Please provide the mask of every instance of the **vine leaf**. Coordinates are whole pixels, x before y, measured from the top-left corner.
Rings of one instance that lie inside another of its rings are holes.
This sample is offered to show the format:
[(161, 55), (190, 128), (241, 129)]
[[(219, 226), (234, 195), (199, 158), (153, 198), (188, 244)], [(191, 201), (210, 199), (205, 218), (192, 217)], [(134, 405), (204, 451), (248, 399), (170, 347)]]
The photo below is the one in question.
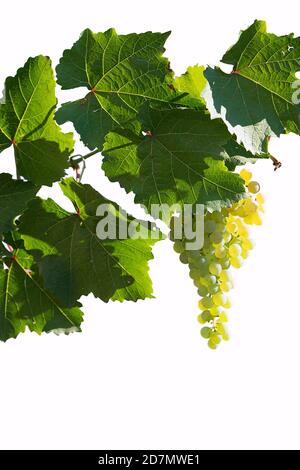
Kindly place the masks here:
[(184, 106), (193, 108), (206, 109), (206, 104), (204, 98), (201, 97), (201, 95), (204, 90), (207, 83), (204, 73), (205, 67), (197, 65), (193, 66), (190, 66), (185, 73), (179, 76), (174, 79), (174, 85), (176, 89), (180, 92), (189, 94), (178, 100), (178, 102)]
[(229, 49), (223, 57), (221, 62), (233, 65), (233, 70), (231, 74), (226, 74), (218, 68), (207, 68), (204, 74), (209, 84), (209, 90), (205, 92), (208, 107), (213, 116), (223, 114), (228, 124), (241, 139), (247, 148), (255, 152), (261, 152), (263, 142), (267, 136), (278, 135), (287, 132), (293, 132), (300, 135), (300, 105), (294, 98), (295, 90), (293, 86), (297, 79), (295, 73), (300, 70), (300, 38), (295, 38), (292, 34), (284, 36), (278, 36), (266, 32), (266, 23), (262, 21), (255, 21), (248, 29), (242, 32), (237, 43)]
[(35, 196), (39, 189), (39, 187), (33, 185), (33, 184), (19, 180), (13, 180), (10, 174), (2, 173), (4, 174), (0, 174), (0, 233), (7, 232), (13, 229), (14, 225), (13, 222), (16, 216), (20, 215), (26, 207), (28, 202)]
[(7, 78), (5, 84), (5, 92), (4, 103), (0, 104), (0, 152), (13, 145), (18, 174), (38, 185), (50, 185), (65, 175), (65, 170), (68, 166), (68, 157), (72, 152), (74, 144), (72, 134), (63, 134), (54, 120), (54, 116), (56, 104), (55, 89), (55, 83), (50, 58), (42, 56), (38, 56), (34, 58), (29, 58), (24, 66), (18, 70), (16, 76)]
[(223, 160), (229, 156), (227, 145), (233, 138), (221, 120), (211, 120), (209, 114), (203, 111), (188, 109), (174, 109), (161, 111), (154, 109), (144, 109), (141, 118), (143, 125), (144, 135), (135, 136), (126, 131), (112, 132), (108, 135), (104, 149), (103, 169), (110, 180), (119, 183), (128, 192), (132, 190), (135, 194), (135, 201), (143, 204), (151, 212), (151, 204), (172, 204), (200, 203), (212, 208), (220, 208), (242, 197), (244, 193), (244, 185), (242, 180), (239, 176), (228, 171)]
[(56, 114), (56, 120), (61, 124), (71, 120), (83, 143), (91, 149), (102, 148), (105, 135), (111, 130), (120, 126), (129, 125), (133, 128), (137, 127), (136, 116), (137, 111), (145, 101), (151, 100), (160, 103), (168, 102), (176, 96), (171, 84), (173, 76), (169, 68), (168, 60), (162, 56), (164, 49), (164, 44), (170, 33), (156, 33), (148, 32), (139, 34), (118, 35), (113, 28), (103, 33), (94, 33), (87, 29), (82, 34), (77, 42), (69, 50), (65, 50), (57, 68), (57, 80), (64, 90), (79, 87), (86, 87), (90, 91), (87, 95), (76, 101), (63, 104)]
[(16, 338), (18, 334), (24, 332), (27, 326), (32, 331), (40, 334), (43, 332), (60, 332), (69, 333), (75, 331), (80, 331), (80, 325), (83, 318), (83, 314), (79, 307), (78, 303), (71, 308), (62, 307), (55, 297), (46, 290), (42, 280), (37, 271), (37, 267), (34, 262), (32, 256), (23, 249), (18, 247), (14, 251), (4, 258), (4, 263), (0, 262), (0, 340), (5, 341), (10, 338)]
[[(106, 199), (89, 185), (85, 185), (75, 182), (73, 178), (67, 178), (60, 184), (64, 193), (72, 202), (76, 210), (73, 214), (65, 211), (50, 199), (44, 200), (37, 198), (29, 204), (29, 208), (20, 219), (20, 230), (26, 249), (33, 253), (39, 265), (40, 270), (45, 282), (45, 286), (67, 305), (72, 305), (80, 296), (92, 293), (106, 302), (110, 299), (122, 301), (143, 299), (147, 297), (152, 297), (152, 284), (148, 274), (148, 261), (153, 258), (151, 248), (160, 236), (159, 232), (150, 231), (146, 225), (141, 224), (145, 238), (136, 239), (119, 236), (119, 230), (110, 235), (111, 239), (100, 239), (97, 235), (97, 225), (103, 218), (96, 215), (98, 207), (103, 204), (105, 209), (112, 220), (117, 222), (118, 227), (126, 222), (124, 211), (120, 211), (115, 204)], [(135, 222), (132, 218), (128, 216), (128, 223)], [(33, 220), (38, 220), (39, 224), (33, 224)]]

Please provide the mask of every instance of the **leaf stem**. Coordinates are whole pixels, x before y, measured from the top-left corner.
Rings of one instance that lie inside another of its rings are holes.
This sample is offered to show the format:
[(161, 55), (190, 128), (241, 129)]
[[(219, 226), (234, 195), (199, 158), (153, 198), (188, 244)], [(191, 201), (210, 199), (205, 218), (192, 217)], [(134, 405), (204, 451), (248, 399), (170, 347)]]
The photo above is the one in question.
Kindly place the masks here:
[(274, 156), (270, 155), (270, 157), (269, 157), (273, 163), (274, 167), (274, 171), (279, 170), (277, 169), (281, 168), (282, 164), (281, 162), (277, 160)]
[(94, 150), (85, 155), (78, 154), (71, 156), (69, 161), (72, 168), (76, 169), (79, 163), (83, 162), (88, 158), (96, 154), (101, 152), (101, 150), (97, 148), (97, 149)]
[(21, 175), (20, 175), (17, 163), (16, 156), (15, 157), (15, 161), (16, 175), (16, 179), (19, 180), (21, 179)]

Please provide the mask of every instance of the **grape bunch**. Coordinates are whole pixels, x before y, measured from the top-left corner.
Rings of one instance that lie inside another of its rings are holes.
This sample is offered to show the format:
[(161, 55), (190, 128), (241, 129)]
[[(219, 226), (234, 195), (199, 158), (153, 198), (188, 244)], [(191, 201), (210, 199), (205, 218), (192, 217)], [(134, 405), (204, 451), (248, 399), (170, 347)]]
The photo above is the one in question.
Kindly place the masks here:
[(240, 268), (253, 246), (247, 225), (262, 225), (261, 213), (265, 210), (263, 208), (264, 198), (260, 191), (260, 185), (251, 179), (253, 174), (244, 168), (240, 173), (245, 182), (247, 189), (247, 194), (245, 198), (235, 203), (230, 208), (224, 208), (220, 211), (206, 212), (204, 216), (204, 244), (200, 250), (186, 250), (186, 239), (174, 240), (174, 250), (180, 254), (180, 261), (189, 266), (189, 274), (195, 285), (201, 298), (198, 305), (201, 312), (198, 316), (199, 323), (204, 325), (201, 330), (201, 336), (208, 340), (208, 346), (212, 349), (216, 349), (221, 340), (228, 340), (229, 336), (225, 325), (228, 319), (226, 310), (232, 306), (227, 294), (233, 287), (233, 282), (230, 272), (230, 267)]

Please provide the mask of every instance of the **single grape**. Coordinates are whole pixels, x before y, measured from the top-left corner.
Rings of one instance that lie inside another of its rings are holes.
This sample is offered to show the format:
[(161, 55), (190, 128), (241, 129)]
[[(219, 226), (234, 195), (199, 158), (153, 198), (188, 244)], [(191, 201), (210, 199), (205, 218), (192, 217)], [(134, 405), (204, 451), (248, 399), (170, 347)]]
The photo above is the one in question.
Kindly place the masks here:
[(208, 341), (208, 346), (209, 348), (214, 350), (217, 349), (217, 344), (216, 346), (215, 342), (210, 339)]
[(256, 212), (257, 210), (257, 206), (252, 200), (248, 199), (246, 199), (244, 203), (245, 216)]
[(198, 288), (198, 293), (200, 297), (206, 297), (209, 292), (208, 288), (200, 284), (200, 286)]
[(263, 204), (265, 201), (264, 196), (260, 193), (256, 195), (256, 200), (259, 204)]
[(226, 313), (222, 311), (223, 312), (220, 312), (219, 316), (219, 320), (224, 323), (226, 323), (228, 320), (227, 314)]
[(227, 300), (227, 297), (222, 293), (221, 292), (214, 294), (212, 297), (213, 303), (217, 306), (224, 306)]
[(220, 245), (218, 245), (215, 250), (215, 257), (219, 259), (223, 259), (225, 258), (227, 254), (227, 250), (224, 246)]
[(234, 234), (237, 233), (238, 229), (238, 227), (236, 223), (232, 221), (231, 221), (227, 223), (227, 230), (228, 230), (230, 234)]
[(206, 310), (200, 314), (202, 318), (203, 321), (206, 322), (210, 322), (213, 318), (213, 317), (210, 312), (209, 310)]
[(210, 309), (211, 316), (212, 315), (214, 317), (219, 317), (220, 315), (223, 311), (221, 307), (219, 306), (215, 306)]
[(237, 257), (241, 254), (242, 250), (241, 246), (239, 244), (235, 243), (234, 243), (230, 245), (228, 251), (232, 258), (233, 257)]
[(181, 253), (179, 258), (182, 263), (184, 264), (188, 264), (188, 256), (186, 251), (185, 251)]
[(224, 236), (224, 232), (226, 231), (226, 225), (223, 221), (222, 223), (220, 222), (216, 224), (216, 232), (219, 232), (223, 233)]
[(220, 273), (220, 280), (224, 282), (231, 282), (232, 279), (230, 273), (227, 271), (225, 270)]
[(207, 233), (211, 233), (215, 231), (216, 229), (216, 222), (213, 220), (209, 220), (205, 221), (204, 227), (204, 231)]
[(220, 263), (221, 265), (223, 270), (227, 270), (231, 265), (230, 259), (229, 258), (225, 258), (221, 260), (220, 259)]
[(223, 239), (224, 243), (229, 243), (231, 241), (232, 237), (231, 233), (230, 233), (226, 231), (223, 235)]
[(260, 186), (258, 182), (254, 181), (250, 181), (248, 184), (248, 191), (253, 194), (255, 194), (259, 192), (260, 190)]
[(202, 302), (201, 300), (203, 306), (207, 308), (205, 309), (209, 309), (209, 308), (213, 307), (214, 302), (213, 302), (212, 298), (207, 296), (207, 297), (202, 298)]
[(231, 303), (229, 299), (227, 298), (226, 302), (223, 304), (223, 307), (227, 309), (231, 308)]
[(211, 215), (212, 219), (217, 223), (219, 223), (223, 222), (223, 213), (219, 211), (214, 211)]
[(220, 264), (212, 262), (211, 264), (210, 262), (209, 268), (209, 272), (214, 275), (216, 276), (220, 276), (218, 275), (220, 274), (222, 270), (222, 266)]
[(191, 279), (195, 280), (200, 278), (201, 276), (201, 272), (199, 270), (195, 269), (191, 269), (189, 275)]
[(245, 169), (243, 169), (240, 171), (240, 175), (245, 182), (247, 183), (251, 180), (252, 176), (252, 174), (249, 170)]
[(220, 287), (221, 291), (225, 293), (230, 291), (232, 288), (232, 284), (229, 282), (221, 282)]
[(252, 220), (254, 225), (262, 225), (262, 220), (259, 214), (258, 213), (254, 213), (252, 216)]
[(218, 231), (211, 233), (210, 237), (210, 241), (214, 244), (220, 244), (222, 242), (223, 238), (223, 234), (220, 232), (216, 232)]
[(210, 336), (210, 341), (216, 344), (217, 346), (221, 341), (221, 340), (217, 332), (213, 332)]
[(185, 247), (184, 248), (184, 243), (180, 240), (176, 240), (173, 245), (173, 248), (175, 252), (180, 254), (181, 253), (184, 251)]
[(246, 250), (251, 250), (253, 249), (255, 244), (254, 243), (251, 239), (246, 239), (242, 241), (242, 248)]
[(234, 268), (238, 269), (241, 268), (241, 267), (243, 263), (243, 258), (240, 256), (238, 256), (231, 259), (231, 264)]
[(202, 317), (202, 313), (197, 316), (197, 321), (201, 324), (205, 324), (206, 322)]
[(207, 327), (203, 327), (200, 332), (203, 338), (208, 339), (212, 336), (213, 332), (211, 328)]
[(210, 284), (209, 286), (208, 284), (207, 290), (208, 288), (208, 293), (211, 294), (211, 295), (216, 293), (219, 292), (219, 285), (217, 284)]

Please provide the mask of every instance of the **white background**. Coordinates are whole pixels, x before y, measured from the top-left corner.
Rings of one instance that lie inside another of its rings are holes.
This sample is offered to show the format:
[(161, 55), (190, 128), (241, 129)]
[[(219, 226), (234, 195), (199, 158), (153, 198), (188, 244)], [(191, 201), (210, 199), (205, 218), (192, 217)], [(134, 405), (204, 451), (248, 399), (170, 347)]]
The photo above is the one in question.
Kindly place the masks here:
[[(236, 284), (231, 296), (234, 304), (230, 314), (231, 340), (212, 352), (200, 337), (197, 321), (197, 295), (187, 275), (187, 268), (179, 263), (168, 240), (155, 246), (155, 260), (150, 264), (156, 299), (137, 303), (105, 304), (91, 296), (83, 299), (85, 318), (82, 334), (64, 336), (25, 334), (0, 346), (0, 449), (91, 449), (271, 449), (300, 448), (299, 423), (299, 342), (300, 328), (299, 295), (299, 198), (300, 138), (290, 134), (271, 143), (272, 152), (284, 163), (282, 169), (274, 174), (270, 162), (258, 163), (254, 172), (267, 198), (264, 226), (255, 229), (253, 235), (257, 245), (243, 269), (234, 272)], [(298, 2), (290, 0), (283, 8), (282, 2), (254, 1), (246, 3), (232, 0), (211, 2), (166, 0), (154, 1), (52, 1), (47, 3), (29, 0), (2, 3), (1, 7), (0, 50), (0, 83), (22, 65), (29, 55), (49, 54), (56, 65), (64, 48), (70, 47), (85, 27), (101, 32), (113, 25), (120, 33), (173, 30), (166, 52), (177, 74), (182, 73), (189, 64), (216, 64), (229, 45), (236, 41), (240, 29), (247, 27), (255, 19), (267, 19), (269, 30), (277, 34), (300, 33)], [(114, 197), (126, 208), (132, 207), (132, 199), (114, 185), (109, 187), (99, 168), (99, 156), (90, 161), (85, 179), (106, 195)], [(81, 94), (80, 90), (57, 94), (66, 101)], [(1, 170), (10, 168), (8, 152), (1, 154)], [(61, 201), (58, 189), (44, 191)]]

